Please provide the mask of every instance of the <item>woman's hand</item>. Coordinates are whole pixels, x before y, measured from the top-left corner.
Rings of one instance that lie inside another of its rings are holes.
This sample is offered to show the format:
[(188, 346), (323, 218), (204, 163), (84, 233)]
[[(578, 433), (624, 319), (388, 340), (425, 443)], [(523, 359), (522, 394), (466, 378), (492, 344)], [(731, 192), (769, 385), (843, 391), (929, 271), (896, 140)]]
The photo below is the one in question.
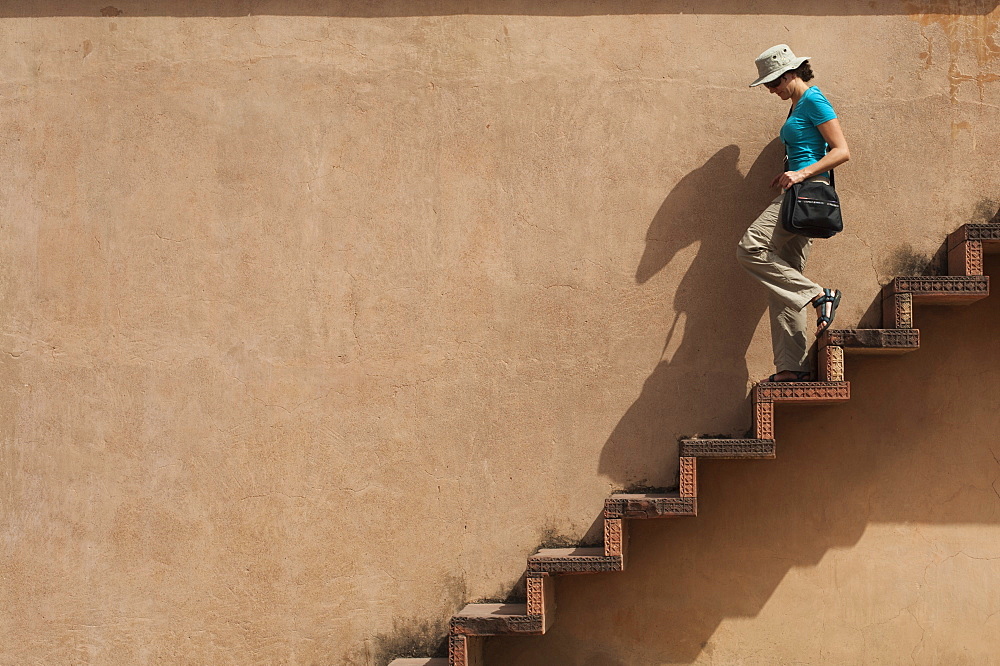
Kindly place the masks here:
[(771, 184), (771, 187), (779, 186), (782, 190), (786, 190), (794, 184), (800, 183), (806, 179), (806, 175), (799, 171), (787, 171), (774, 178)]

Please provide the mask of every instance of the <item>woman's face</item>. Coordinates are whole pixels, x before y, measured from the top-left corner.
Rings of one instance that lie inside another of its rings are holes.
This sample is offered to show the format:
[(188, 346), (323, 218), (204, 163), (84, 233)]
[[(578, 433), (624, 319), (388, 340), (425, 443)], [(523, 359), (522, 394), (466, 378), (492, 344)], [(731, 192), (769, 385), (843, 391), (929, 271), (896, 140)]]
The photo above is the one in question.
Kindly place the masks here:
[(771, 83), (778, 83), (774, 87), (767, 86), (768, 91), (779, 96), (783, 100), (788, 100), (791, 95), (790, 91), (788, 90), (790, 82), (794, 77), (788, 73), (785, 73), (774, 82)]

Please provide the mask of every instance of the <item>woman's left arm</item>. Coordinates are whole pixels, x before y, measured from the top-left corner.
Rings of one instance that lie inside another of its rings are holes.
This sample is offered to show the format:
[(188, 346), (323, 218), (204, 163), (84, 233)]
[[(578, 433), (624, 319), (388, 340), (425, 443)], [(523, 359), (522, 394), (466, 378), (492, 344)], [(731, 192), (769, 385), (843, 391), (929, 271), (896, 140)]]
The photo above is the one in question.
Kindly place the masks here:
[(850, 157), (848, 146), (838, 119), (835, 118), (816, 126), (830, 148), (822, 159), (798, 171), (789, 171), (782, 174), (777, 178), (777, 184), (785, 190), (793, 184), (801, 182), (817, 174), (826, 172), (848, 161)]

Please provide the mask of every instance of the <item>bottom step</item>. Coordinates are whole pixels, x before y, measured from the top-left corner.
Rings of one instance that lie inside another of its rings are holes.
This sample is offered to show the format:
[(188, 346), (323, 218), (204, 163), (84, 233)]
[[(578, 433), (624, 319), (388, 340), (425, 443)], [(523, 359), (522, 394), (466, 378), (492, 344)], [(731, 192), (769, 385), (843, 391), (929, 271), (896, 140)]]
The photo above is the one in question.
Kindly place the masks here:
[(448, 666), (448, 658), (400, 658), (390, 662), (389, 666)]

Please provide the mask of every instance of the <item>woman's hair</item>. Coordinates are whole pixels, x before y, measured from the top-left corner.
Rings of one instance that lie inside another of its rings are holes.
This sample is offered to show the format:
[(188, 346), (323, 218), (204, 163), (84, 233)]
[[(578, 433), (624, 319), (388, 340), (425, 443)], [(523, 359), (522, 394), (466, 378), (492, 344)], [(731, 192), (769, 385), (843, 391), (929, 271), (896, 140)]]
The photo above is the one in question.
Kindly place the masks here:
[(806, 60), (797, 68), (790, 72), (797, 75), (803, 82), (807, 82), (814, 78), (814, 74), (808, 60)]

